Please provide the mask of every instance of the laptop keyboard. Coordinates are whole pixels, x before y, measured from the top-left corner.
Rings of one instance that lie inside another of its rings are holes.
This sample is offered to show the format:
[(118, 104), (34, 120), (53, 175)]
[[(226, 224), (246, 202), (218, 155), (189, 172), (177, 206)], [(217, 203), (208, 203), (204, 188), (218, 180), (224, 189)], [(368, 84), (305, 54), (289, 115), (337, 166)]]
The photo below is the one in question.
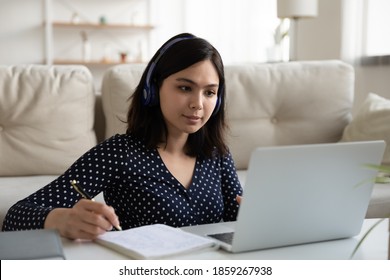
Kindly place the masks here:
[(233, 240), (234, 232), (224, 232), (226, 233), (211, 234), (207, 236), (209, 236), (216, 239), (229, 244), (232, 244)]

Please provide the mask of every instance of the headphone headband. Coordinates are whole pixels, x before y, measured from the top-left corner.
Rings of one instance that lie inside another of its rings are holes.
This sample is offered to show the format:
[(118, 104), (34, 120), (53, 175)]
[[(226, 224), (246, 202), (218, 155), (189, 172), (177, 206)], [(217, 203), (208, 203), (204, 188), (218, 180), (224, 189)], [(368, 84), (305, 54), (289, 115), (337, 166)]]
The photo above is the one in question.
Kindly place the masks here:
[(146, 79), (144, 88), (143, 93), (143, 105), (146, 106), (153, 106), (157, 104), (158, 102), (157, 90), (156, 89), (151, 83), (152, 76), (154, 72), (154, 70), (157, 64), (160, 59), (169, 48), (178, 42), (185, 40), (192, 39), (196, 37), (194, 36), (187, 36), (185, 37), (179, 37), (174, 39), (170, 41), (164, 46), (160, 49), (159, 53), (155, 60), (151, 62), (150, 66), (146, 75)]

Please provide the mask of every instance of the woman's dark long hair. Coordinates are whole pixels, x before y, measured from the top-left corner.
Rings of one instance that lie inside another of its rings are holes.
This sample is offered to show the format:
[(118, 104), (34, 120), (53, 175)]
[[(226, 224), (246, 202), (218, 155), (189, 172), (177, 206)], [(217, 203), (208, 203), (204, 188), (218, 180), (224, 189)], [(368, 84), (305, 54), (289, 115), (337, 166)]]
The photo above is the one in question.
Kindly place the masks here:
[[(151, 65), (157, 62), (150, 78), (150, 82), (156, 89), (158, 96), (158, 91), (164, 80), (171, 75), (187, 68), (196, 63), (201, 61), (210, 60), (214, 66), (219, 76), (219, 82), (218, 97), (220, 100), (219, 110), (213, 114), (205, 125), (195, 133), (190, 134), (185, 147), (187, 156), (201, 156), (209, 158), (214, 156), (216, 152), (220, 155), (224, 155), (229, 151), (225, 142), (225, 135), (227, 127), (225, 119), (225, 87), (224, 66), (220, 55), (216, 49), (207, 41), (187, 33), (183, 33), (176, 36), (167, 41), (156, 53), (147, 66), (136, 89), (130, 98), (132, 98), (128, 113), (127, 120), (128, 125), (126, 133), (131, 134), (144, 141), (147, 147), (151, 149), (157, 148), (159, 144), (166, 142), (167, 134), (167, 128), (159, 104), (152, 106), (145, 106), (143, 103), (143, 94), (148, 73)], [(179, 40), (168, 48), (163, 48), (172, 41), (185, 37), (191, 37), (188, 39)]]

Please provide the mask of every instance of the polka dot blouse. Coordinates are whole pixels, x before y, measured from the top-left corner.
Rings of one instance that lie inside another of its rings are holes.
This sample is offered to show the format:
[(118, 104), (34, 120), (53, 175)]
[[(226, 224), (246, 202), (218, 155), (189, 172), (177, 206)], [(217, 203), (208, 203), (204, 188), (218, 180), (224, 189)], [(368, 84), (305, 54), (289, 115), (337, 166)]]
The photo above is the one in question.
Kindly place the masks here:
[(43, 228), (45, 219), (51, 209), (59, 207), (71, 208), (81, 197), (70, 185), (70, 181), (74, 179), (93, 197), (103, 191), (105, 202), (114, 208), (119, 218), (122, 228), (126, 229), (149, 224), (160, 223), (166, 224), (176, 227), (236, 220), (238, 208), (235, 195), (242, 195), (242, 189), (238, 179), (231, 153), (226, 156), (212, 159), (197, 159), (190, 188), (186, 189), (180, 183), (167, 169), (156, 149), (151, 150), (146, 148), (143, 144), (131, 135), (116, 135), (96, 146), (82, 156), (61, 176), (49, 184), (28, 197), (12, 206), (8, 212), (3, 224), (3, 230), (19, 230)]

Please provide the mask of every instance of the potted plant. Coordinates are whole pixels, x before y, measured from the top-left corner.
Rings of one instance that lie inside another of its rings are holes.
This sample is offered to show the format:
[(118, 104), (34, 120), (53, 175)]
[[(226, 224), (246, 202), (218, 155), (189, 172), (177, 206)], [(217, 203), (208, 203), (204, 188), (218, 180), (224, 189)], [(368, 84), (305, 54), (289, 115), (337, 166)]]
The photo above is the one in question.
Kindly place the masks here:
[[(375, 183), (390, 183), (390, 166), (376, 165), (367, 165), (368, 168), (370, 168), (374, 169), (378, 171), (378, 173), (375, 179)], [(371, 226), (359, 241), (355, 248), (354, 249), (351, 255), (351, 260), (361, 246), (361, 245), (367, 237), (372, 231), (375, 228), (382, 222), (387, 219), (390, 218), (390, 214), (389, 212), (389, 216), (384, 218), (380, 218), (376, 223)]]

